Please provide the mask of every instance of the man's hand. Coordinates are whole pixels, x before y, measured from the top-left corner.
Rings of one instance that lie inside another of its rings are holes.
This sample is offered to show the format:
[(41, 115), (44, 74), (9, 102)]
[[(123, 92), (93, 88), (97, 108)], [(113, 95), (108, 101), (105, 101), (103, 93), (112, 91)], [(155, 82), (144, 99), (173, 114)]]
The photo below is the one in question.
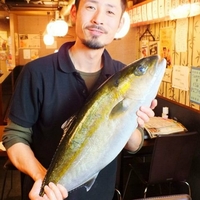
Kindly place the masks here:
[(138, 121), (138, 125), (142, 127), (144, 127), (144, 124), (149, 121), (149, 118), (154, 116), (155, 115), (153, 110), (157, 105), (157, 101), (155, 98), (152, 102), (150, 107), (141, 106), (139, 110), (137, 111)]
[[(150, 107), (142, 106), (140, 108), (137, 112), (138, 119), (137, 119), (139, 128), (140, 127), (144, 127), (144, 124), (150, 120), (148, 119), (154, 116), (154, 112), (153, 110), (157, 105), (157, 101), (158, 100), (154, 99), (151, 104)], [(134, 152), (138, 151), (141, 147), (143, 143), (143, 136), (142, 138), (143, 132), (141, 135), (141, 131), (138, 129), (136, 129), (131, 136), (128, 141), (125, 147), (128, 150), (132, 152)]]
[(43, 197), (39, 196), (40, 189), (42, 184), (42, 180), (37, 180), (34, 184), (32, 188), (32, 189), (29, 194), (29, 198), (32, 200), (62, 200), (66, 198), (67, 198), (68, 194), (67, 190), (63, 186), (59, 184), (55, 185), (54, 183), (50, 182), (48, 186), (47, 184), (44, 188), (44, 191), (45, 193)]

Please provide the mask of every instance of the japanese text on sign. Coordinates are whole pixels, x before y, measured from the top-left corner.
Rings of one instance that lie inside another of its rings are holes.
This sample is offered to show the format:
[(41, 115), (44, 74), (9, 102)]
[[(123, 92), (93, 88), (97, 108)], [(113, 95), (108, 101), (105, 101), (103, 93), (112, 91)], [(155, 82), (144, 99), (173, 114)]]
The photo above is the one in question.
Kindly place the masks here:
[(194, 67), (192, 67), (191, 70), (191, 77), (190, 92), (190, 101), (195, 103), (200, 104), (200, 68)]

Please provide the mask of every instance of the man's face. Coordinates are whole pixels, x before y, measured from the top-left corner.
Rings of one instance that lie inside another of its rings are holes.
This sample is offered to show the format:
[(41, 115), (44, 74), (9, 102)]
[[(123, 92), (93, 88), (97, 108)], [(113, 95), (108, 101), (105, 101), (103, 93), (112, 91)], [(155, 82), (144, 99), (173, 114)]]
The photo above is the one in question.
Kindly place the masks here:
[(73, 15), (76, 23), (76, 33), (79, 40), (86, 46), (92, 49), (99, 49), (104, 47), (108, 44), (111, 43), (114, 37), (116, 32), (119, 31), (122, 12), (121, 4), (121, 0), (81, 0), (79, 6), (78, 11), (74, 9)]

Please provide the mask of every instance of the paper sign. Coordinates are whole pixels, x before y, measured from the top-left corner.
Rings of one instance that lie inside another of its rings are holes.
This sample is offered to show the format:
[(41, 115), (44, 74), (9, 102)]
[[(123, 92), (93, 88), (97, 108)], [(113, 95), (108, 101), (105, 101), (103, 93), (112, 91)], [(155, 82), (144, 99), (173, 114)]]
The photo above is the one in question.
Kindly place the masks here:
[(165, 71), (163, 79), (164, 83), (165, 82), (171, 83), (172, 77), (172, 69), (170, 68), (166, 68)]
[(137, 7), (136, 8), (137, 22), (141, 22), (142, 20), (142, 15), (141, 8), (143, 7), (139, 6)]
[(137, 17), (136, 12), (136, 8), (133, 8), (132, 11), (132, 21), (133, 23), (137, 23)]
[(145, 3), (143, 6), (142, 4), (142, 19), (143, 21), (147, 21), (147, 7)]
[(152, 20), (152, 2), (149, 2), (147, 5), (147, 18), (148, 20)]
[(195, 103), (200, 104), (200, 68), (194, 67), (192, 67), (191, 70), (191, 76), (190, 91), (190, 101)]
[(153, 19), (158, 19), (158, 7), (157, 9), (158, 2), (159, 1), (155, 0), (151, 3), (154, 3), (152, 5), (152, 9)]
[(189, 67), (183, 66), (174, 65), (173, 67), (172, 76), (172, 87), (187, 91), (189, 90)]
[(19, 34), (19, 48), (40, 48), (40, 34)]
[(158, 2), (158, 6), (159, 18), (161, 18), (165, 17), (165, 4), (164, 0), (159, 0)]
[(187, 42), (188, 26), (188, 18), (185, 18), (181, 19), (177, 19), (176, 24), (176, 35), (175, 42), (176, 48), (176, 52), (186, 52), (187, 50)]
[(171, 8), (171, 0), (165, 0), (165, 16), (169, 16), (169, 12)]
[(23, 58), (26, 59), (30, 59), (31, 57), (30, 49), (23, 49)]

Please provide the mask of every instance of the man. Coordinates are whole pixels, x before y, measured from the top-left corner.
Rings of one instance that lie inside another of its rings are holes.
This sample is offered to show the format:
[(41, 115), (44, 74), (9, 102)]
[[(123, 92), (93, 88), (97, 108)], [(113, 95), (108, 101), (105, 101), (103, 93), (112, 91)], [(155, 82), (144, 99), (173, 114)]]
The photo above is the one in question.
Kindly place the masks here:
[[(77, 37), (75, 42), (65, 43), (59, 50), (59, 52), (36, 60), (27, 64), (20, 75), (12, 101), (9, 116), (10, 121), (7, 126), (3, 137), (3, 142), (7, 150), (8, 155), (13, 164), (21, 171), (26, 174), (23, 184), (23, 199), (28, 199), (28, 194), (30, 199), (62, 199), (67, 197), (67, 192), (65, 188), (60, 185), (56, 185), (52, 183), (45, 187), (45, 197), (38, 196), (42, 180), (50, 163), (52, 157), (62, 135), (61, 125), (82, 107), (89, 94), (90, 94), (111, 75), (121, 69), (125, 65), (120, 62), (112, 60), (105, 48), (105, 46), (112, 42), (116, 32), (120, 30), (122, 23), (121, 17), (126, 7), (126, 0), (77, 0), (71, 10), (72, 21), (76, 22), (76, 31)], [(82, 187), (70, 192), (67, 199), (72, 200), (111, 200), (113, 196), (116, 176), (116, 168), (117, 164), (116, 159), (100, 172), (93, 186), (88, 192)], [(153, 109), (157, 103), (154, 99), (151, 108), (141, 107), (137, 113), (138, 117), (138, 124), (142, 127), (147, 120), (154, 115)], [(130, 151), (136, 151), (142, 145), (142, 135), (139, 129), (136, 129), (125, 147)]]

